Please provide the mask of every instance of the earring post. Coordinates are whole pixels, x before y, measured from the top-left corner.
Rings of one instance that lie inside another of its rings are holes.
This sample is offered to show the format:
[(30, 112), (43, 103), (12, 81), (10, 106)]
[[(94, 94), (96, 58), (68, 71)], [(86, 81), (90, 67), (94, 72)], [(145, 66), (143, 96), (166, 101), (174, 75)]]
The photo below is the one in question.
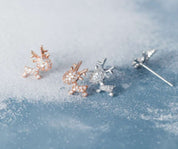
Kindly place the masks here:
[(173, 84), (172, 84), (166, 80), (158, 74), (148, 67), (142, 63), (139, 63), (139, 65), (143, 67), (155, 75), (159, 78), (170, 86), (173, 87)]

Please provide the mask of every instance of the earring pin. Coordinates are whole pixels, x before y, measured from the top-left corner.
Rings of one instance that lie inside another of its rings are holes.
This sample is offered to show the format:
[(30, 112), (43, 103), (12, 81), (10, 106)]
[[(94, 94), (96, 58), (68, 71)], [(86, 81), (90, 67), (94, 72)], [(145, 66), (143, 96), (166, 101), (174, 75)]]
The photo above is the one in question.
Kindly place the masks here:
[(142, 53), (142, 57), (140, 58), (136, 58), (133, 62), (132, 64), (134, 67), (135, 68), (143, 67), (149, 71), (160, 79), (166, 83), (170, 86), (173, 87), (173, 84), (168, 81), (158, 74), (151, 69), (143, 63), (147, 62), (150, 58), (150, 56), (151, 58), (156, 51), (155, 49), (152, 50), (148, 50), (150, 51), (144, 52)]

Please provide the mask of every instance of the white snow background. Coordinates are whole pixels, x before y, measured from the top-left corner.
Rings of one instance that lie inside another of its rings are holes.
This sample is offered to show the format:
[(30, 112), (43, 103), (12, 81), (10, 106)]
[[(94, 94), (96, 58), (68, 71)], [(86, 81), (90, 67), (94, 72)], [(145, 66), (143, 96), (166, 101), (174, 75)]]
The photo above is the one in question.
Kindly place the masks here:
[[(162, 36), (162, 33), (166, 32), (157, 18), (152, 13), (142, 9), (142, 1), (122, 0), (28, 0), (0, 0), (0, 84), (0, 100), (2, 101), (10, 98), (35, 100), (56, 101), (63, 101), (68, 98), (73, 98), (68, 96), (67, 92), (68, 88), (64, 89), (65, 86), (62, 81), (62, 76), (70, 67), (73, 63), (77, 63), (79, 60), (83, 60), (83, 64), (80, 69), (85, 68), (93, 69), (96, 61), (106, 57), (108, 58), (108, 65), (113, 65), (121, 67), (125, 65), (129, 66), (134, 58), (141, 55), (141, 51), (153, 48), (161, 50), (164, 49), (175, 51), (177, 42), (166, 36)], [(53, 68), (48, 72), (42, 74), (43, 78), (41, 80), (37, 80), (32, 77), (25, 79), (21, 77), (25, 65), (34, 66), (30, 58), (32, 49), (39, 54), (41, 45), (43, 45), (45, 49), (49, 50), (53, 64)], [(173, 0), (165, 1), (158, 0), (160, 7), (164, 12), (168, 12), (176, 11), (178, 2)], [(171, 66), (172, 71), (176, 70)]]

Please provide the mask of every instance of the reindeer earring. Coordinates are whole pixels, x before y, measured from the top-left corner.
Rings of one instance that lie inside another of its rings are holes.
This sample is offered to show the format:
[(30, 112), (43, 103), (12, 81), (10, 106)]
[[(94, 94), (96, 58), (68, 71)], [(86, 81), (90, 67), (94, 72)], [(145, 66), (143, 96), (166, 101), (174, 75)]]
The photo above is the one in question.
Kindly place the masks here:
[(155, 50), (148, 50), (150, 51), (144, 52), (142, 53), (142, 57), (140, 58), (135, 59), (133, 63), (132, 64), (134, 67), (135, 68), (143, 67), (155, 75), (170, 86), (173, 87), (173, 84), (172, 84), (159, 75), (144, 64), (144, 63), (148, 61), (152, 55), (157, 51)]
[(69, 84), (67, 85), (72, 85), (72, 89), (69, 92), (70, 95), (72, 95), (76, 92), (81, 92), (83, 97), (86, 97), (88, 95), (86, 89), (87, 91), (88, 86), (87, 85), (79, 86), (77, 83), (78, 80), (83, 80), (82, 75), (86, 76), (86, 71), (87, 73), (88, 69), (85, 69), (81, 71), (78, 71), (78, 70), (80, 67), (82, 63), (82, 61), (81, 61), (77, 64), (72, 64), (75, 66), (72, 66), (70, 70), (66, 72), (63, 76), (63, 79), (64, 83)]
[(41, 77), (39, 73), (41, 71), (47, 71), (51, 69), (52, 68), (52, 64), (50, 59), (49, 58), (50, 55), (48, 54), (44, 54), (49, 51), (43, 49), (43, 46), (41, 46), (41, 57), (37, 55), (34, 51), (31, 51), (32, 55), (31, 57), (33, 61), (33, 63), (36, 63), (36, 67), (34, 68), (26, 66), (25, 67), (24, 72), (22, 76), (26, 78), (27, 77), (30, 75), (33, 75), (37, 78), (35, 79), (40, 79)]
[(104, 65), (107, 59), (106, 58), (101, 61), (98, 61), (95, 67), (94, 73), (93, 71), (91, 75), (90, 81), (93, 83), (99, 84), (99, 89), (96, 90), (97, 93), (98, 91), (98, 93), (102, 91), (108, 92), (110, 96), (111, 96), (115, 95), (113, 93), (113, 89), (116, 87), (113, 85), (105, 85), (104, 82), (105, 78), (109, 78), (110, 76), (108, 75), (114, 73), (111, 71), (115, 68), (114, 67), (108, 68), (110, 69), (106, 69), (105, 70)]

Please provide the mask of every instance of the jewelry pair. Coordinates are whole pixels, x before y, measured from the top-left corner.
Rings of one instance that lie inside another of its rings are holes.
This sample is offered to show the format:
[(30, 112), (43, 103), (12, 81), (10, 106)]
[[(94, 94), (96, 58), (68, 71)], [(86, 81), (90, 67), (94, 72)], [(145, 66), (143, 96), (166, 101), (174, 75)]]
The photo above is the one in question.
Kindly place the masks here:
[[(87, 90), (88, 86), (87, 85), (79, 86), (77, 83), (78, 80), (83, 80), (82, 74), (85, 77), (88, 70), (89, 69), (83, 69), (82, 71), (78, 71), (82, 63), (82, 61), (81, 61), (77, 64), (73, 64), (73, 65), (70, 70), (66, 72), (63, 76), (63, 79), (64, 83), (69, 84), (67, 85), (72, 85), (72, 89), (69, 92), (69, 94), (74, 94), (76, 92), (81, 92), (83, 97), (85, 97), (89, 94), (87, 94)], [(98, 93), (102, 91), (108, 92), (110, 96), (113, 96), (113, 90), (115, 86), (111, 85), (106, 85), (104, 84), (104, 80), (109, 77), (108, 73), (112, 74), (112, 71), (114, 67), (112, 67), (109, 69), (105, 69), (104, 66), (106, 59), (101, 60), (103, 61), (98, 61), (95, 67), (95, 69), (92, 73), (90, 77), (90, 82), (97, 84), (99, 84), (99, 89), (96, 90)]]
[[(115, 87), (114, 85), (107, 85), (104, 83), (106, 79), (110, 77), (113, 73), (113, 71), (114, 67), (109, 67), (111, 68), (107, 69), (104, 67), (107, 59), (105, 58), (104, 60), (98, 61), (95, 67), (90, 76), (90, 82), (95, 84), (99, 84), (99, 88), (95, 91), (98, 92), (98, 93), (102, 91), (107, 92), (110, 96), (114, 95), (113, 91)], [(66, 72), (63, 76), (63, 82), (69, 85), (72, 85), (72, 89), (69, 92), (70, 95), (72, 95), (76, 92), (81, 93), (84, 98), (88, 95), (87, 90), (88, 86), (86, 85), (78, 85), (77, 81), (82, 80), (83, 80), (83, 77), (87, 75), (86, 74), (88, 71), (88, 69), (84, 69), (80, 71), (79, 70), (80, 67), (82, 63), (82, 61), (81, 61), (77, 64), (73, 64), (73, 66), (71, 66), (70, 70)], [(41, 78), (40, 71), (49, 71), (52, 67), (52, 63), (48, 56), (50, 56), (47, 50), (44, 50), (43, 46), (41, 46), (41, 56), (37, 55), (34, 51), (31, 51), (32, 57), (31, 55), (32, 60), (36, 65), (35, 67), (31, 67), (25, 66), (23, 75), (22, 76), (26, 78), (30, 75), (34, 75), (36, 79), (40, 79)], [(135, 59), (132, 64), (134, 68), (138, 68), (143, 67), (155, 75), (170, 86), (173, 87), (173, 85), (144, 64), (144, 63), (148, 61), (156, 51), (157, 50), (150, 50), (142, 53), (142, 57), (138, 58)]]

